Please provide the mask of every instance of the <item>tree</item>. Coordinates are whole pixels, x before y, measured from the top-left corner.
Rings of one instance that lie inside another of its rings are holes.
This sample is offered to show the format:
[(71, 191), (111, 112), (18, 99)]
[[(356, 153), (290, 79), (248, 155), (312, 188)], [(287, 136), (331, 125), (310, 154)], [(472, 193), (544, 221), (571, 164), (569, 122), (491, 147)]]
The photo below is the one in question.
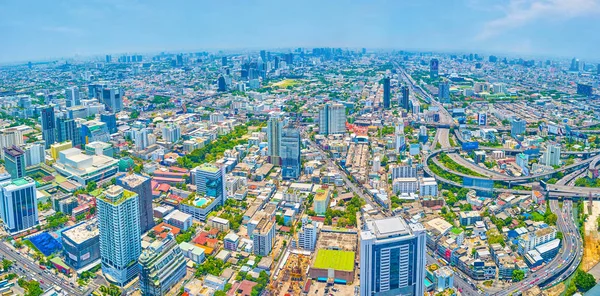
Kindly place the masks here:
[(524, 271), (520, 270), (516, 269), (518, 270), (513, 270), (512, 276), (512, 280), (516, 282), (518, 282), (524, 279)]
[(11, 268), (13, 264), (13, 262), (7, 259), (2, 259), (2, 266), (3, 270), (7, 270)]
[(545, 217), (544, 220), (546, 224), (551, 225), (556, 225), (557, 217), (557, 215), (553, 213), (551, 213), (551, 214)]
[(579, 291), (586, 292), (596, 285), (596, 282), (594, 277), (590, 274), (580, 269), (578, 269), (575, 275), (574, 279), (575, 285), (579, 290)]
[(92, 181), (91, 181), (87, 184), (86, 189), (86, 191), (89, 192), (93, 191), (97, 189), (97, 185), (96, 182)]
[(116, 286), (111, 284), (110, 286), (101, 286), (99, 289), (102, 295), (109, 296), (117, 296), (121, 295), (121, 291), (120, 291), (119, 287)]

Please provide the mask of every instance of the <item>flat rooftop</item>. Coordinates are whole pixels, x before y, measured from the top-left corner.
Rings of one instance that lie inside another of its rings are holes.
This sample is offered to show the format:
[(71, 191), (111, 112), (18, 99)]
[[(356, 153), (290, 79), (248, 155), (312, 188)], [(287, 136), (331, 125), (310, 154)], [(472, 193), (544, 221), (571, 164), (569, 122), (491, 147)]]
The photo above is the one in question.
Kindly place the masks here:
[(87, 222), (83, 223), (68, 230), (63, 232), (62, 235), (67, 237), (77, 244), (81, 244), (87, 240), (99, 235), (99, 230), (96, 219), (94, 219)]
[(322, 249), (318, 250), (313, 264), (313, 268), (326, 269), (331, 269), (343, 271), (354, 271), (354, 265), (355, 253), (350, 251), (334, 250), (330, 250)]

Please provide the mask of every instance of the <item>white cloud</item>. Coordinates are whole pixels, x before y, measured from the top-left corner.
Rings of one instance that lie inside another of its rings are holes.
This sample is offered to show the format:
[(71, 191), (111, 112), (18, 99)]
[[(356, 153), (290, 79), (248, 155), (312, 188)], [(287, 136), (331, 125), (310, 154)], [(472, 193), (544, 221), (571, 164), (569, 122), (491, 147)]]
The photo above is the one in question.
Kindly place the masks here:
[(502, 33), (509, 30), (516, 29), (534, 21), (544, 19), (565, 20), (600, 13), (600, 0), (510, 0), (507, 4), (497, 8), (503, 11), (504, 16), (490, 21), (484, 24), (483, 28), (476, 38), (479, 40), (484, 40)]

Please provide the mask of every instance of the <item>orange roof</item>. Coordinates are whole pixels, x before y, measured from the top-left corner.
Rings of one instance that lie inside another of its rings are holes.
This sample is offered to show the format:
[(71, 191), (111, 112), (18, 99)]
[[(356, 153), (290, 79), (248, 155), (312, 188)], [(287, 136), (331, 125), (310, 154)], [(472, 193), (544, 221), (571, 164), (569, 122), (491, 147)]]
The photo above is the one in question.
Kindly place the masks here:
[(182, 231), (177, 227), (173, 226), (164, 222), (163, 222), (153, 227), (153, 230), (156, 234), (162, 238), (166, 237), (168, 233), (172, 233), (175, 237), (176, 236)]
[(167, 192), (169, 191), (171, 186), (169, 184), (163, 183), (164, 184), (160, 184), (157, 189), (158, 191)]

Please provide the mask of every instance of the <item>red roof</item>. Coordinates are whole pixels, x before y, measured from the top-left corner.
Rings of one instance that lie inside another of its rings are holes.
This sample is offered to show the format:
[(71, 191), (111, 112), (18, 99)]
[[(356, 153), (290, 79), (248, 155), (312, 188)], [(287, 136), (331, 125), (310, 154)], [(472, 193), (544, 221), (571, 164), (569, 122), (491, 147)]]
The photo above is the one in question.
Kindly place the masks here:
[(194, 242), (195, 243), (201, 245), (205, 245), (207, 241), (208, 237), (208, 233), (207, 233), (203, 231), (193, 240)]
[(159, 236), (162, 238), (165, 238), (169, 232), (174, 234), (173, 235), (175, 236), (179, 234), (181, 230), (179, 228), (169, 224), (163, 222), (153, 227), (153, 231)]
[(170, 169), (168, 170), (181, 172), (185, 173), (188, 173), (188, 170), (186, 169), (172, 166), (168, 168)]
[(237, 295), (246, 296), (250, 296), (253, 288), (257, 283), (248, 280), (244, 280), (241, 282), (236, 286), (235, 286), (227, 292), (227, 296)]
[(167, 192), (170, 190), (171, 186), (169, 184), (163, 183), (164, 184), (160, 184), (157, 189), (158, 191)]

